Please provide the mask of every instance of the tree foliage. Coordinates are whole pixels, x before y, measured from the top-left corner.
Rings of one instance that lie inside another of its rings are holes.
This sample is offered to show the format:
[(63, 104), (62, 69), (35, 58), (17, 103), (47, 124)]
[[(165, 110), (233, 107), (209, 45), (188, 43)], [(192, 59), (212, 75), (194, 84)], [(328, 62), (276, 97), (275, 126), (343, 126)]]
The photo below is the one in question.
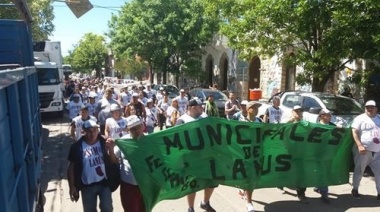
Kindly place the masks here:
[(144, 80), (143, 79), (146, 75), (147, 69), (148, 71), (148, 66), (146, 62), (142, 61), (141, 58), (137, 57), (125, 57), (117, 60), (115, 64), (115, 68), (121, 75), (125, 75), (128, 74), (134, 77), (136, 77), (140, 80)]
[[(51, 0), (27, 0), (30, 10), (32, 15), (33, 21), (31, 25), (32, 29), (32, 36), (34, 41), (42, 41), (47, 40), (54, 30), (54, 26), (53, 22), (54, 18), (53, 7), (51, 4)], [(20, 14), (15, 7), (0, 7), (0, 18), (9, 19), (22, 19)], [(11, 1), (0, 0), (0, 3), (8, 3)]]
[[(109, 36), (111, 39), (111, 45), (116, 55), (127, 55), (130, 57), (136, 54), (140, 56), (143, 60), (147, 61), (148, 65), (156, 71), (170, 72), (178, 74), (183, 66), (190, 67), (194, 63), (193, 58), (199, 58), (202, 52), (201, 50), (210, 40), (218, 25), (216, 19), (212, 19), (204, 14), (204, 10), (203, 6), (199, 0), (134, 0), (129, 3), (126, 3), (118, 15), (113, 16), (109, 24), (110, 29)], [(201, 70), (192, 70), (196, 72)]]
[[(242, 56), (248, 59), (256, 55), (265, 56), (272, 56), (276, 54), (282, 56), (283, 62), (302, 66), (305, 72), (297, 73), (297, 83), (302, 84), (311, 84), (314, 91), (322, 91), (329, 78), (337, 71), (342, 70), (347, 63), (351, 62), (356, 58), (374, 58), (379, 51), (380, 19), (379, 11), (380, 7), (380, 1), (372, 0), (241, 0), (237, 1), (231, 0), (217, 0), (208, 2), (209, 13), (218, 13), (223, 22), (222, 31), (228, 38), (232, 47), (241, 50)], [(292, 51), (295, 56), (286, 53)]]
[(107, 54), (107, 48), (105, 44), (105, 37), (91, 33), (86, 33), (76, 45), (75, 45), (73, 50), (69, 52), (69, 55), (65, 59), (65, 63), (68, 63), (72, 65), (74, 71), (82, 73), (91, 73), (91, 71), (95, 69), (97, 71), (98, 77), (102, 67), (104, 67), (105, 61)]

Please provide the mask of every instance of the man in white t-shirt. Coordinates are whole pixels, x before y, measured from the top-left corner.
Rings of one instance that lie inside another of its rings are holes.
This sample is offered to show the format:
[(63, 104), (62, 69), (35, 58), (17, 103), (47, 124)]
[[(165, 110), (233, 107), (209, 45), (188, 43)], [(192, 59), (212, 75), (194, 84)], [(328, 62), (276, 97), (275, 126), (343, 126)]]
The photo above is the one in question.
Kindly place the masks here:
[(180, 110), (185, 111), (186, 111), (186, 110), (188, 103), (188, 99), (185, 95), (185, 90), (183, 89), (180, 90), (180, 95), (175, 98), (176, 99), (177, 99)]
[[(203, 113), (203, 106), (202, 108), (203, 103), (198, 99), (191, 99), (188, 104), (187, 112), (177, 119), (176, 125), (178, 125), (198, 120), (202, 118), (207, 117), (207, 114)], [(209, 201), (214, 190), (214, 188), (208, 188), (204, 189), (204, 196), (203, 200), (200, 204), (200, 207), (204, 210), (208, 212), (215, 212), (215, 209), (212, 208)], [(187, 195), (188, 208), (188, 212), (194, 212), (194, 203), (196, 195), (196, 193), (192, 193), (192, 194)]]
[(69, 112), (69, 115), (70, 121), (74, 118), (78, 116), (80, 112), (81, 107), (83, 104), (80, 100), (80, 95), (78, 94), (74, 94), (73, 96), (73, 100), (68, 103), (66, 107), (66, 108)]
[[(143, 199), (142, 194), (136, 180), (131, 167), (128, 161), (124, 155), (121, 151), (115, 144), (113, 139), (108, 139), (107, 142), (114, 151), (110, 151), (110, 154), (112, 162), (121, 162), (121, 168), (120, 175), (121, 179), (120, 188), (120, 193), (121, 201), (124, 211), (131, 211), (135, 212), (139, 211), (145, 211), (145, 207)], [(144, 126), (143, 122), (137, 115), (132, 115), (127, 118), (127, 127), (130, 133), (130, 134), (124, 136), (121, 138), (132, 138), (136, 140), (140, 139), (144, 134)]]
[(279, 107), (280, 103), (280, 97), (276, 96), (274, 96), (272, 106), (268, 107), (265, 113), (263, 120), (266, 123), (279, 123), (281, 122), (281, 118), (283, 113), (282, 109)]
[(89, 110), (88, 106), (84, 105), (81, 106), (80, 115), (74, 118), (71, 123), (70, 134), (72, 138), (76, 141), (78, 141), (82, 136), (82, 127), (85, 121), (90, 120), (90, 119), (96, 122), (97, 122), (97, 119), (89, 114)]
[(360, 199), (360, 195), (358, 191), (359, 186), (361, 179), (366, 167), (369, 166), (374, 174), (377, 193), (377, 200), (380, 200), (380, 118), (376, 111), (378, 111), (375, 100), (368, 100), (365, 105), (365, 113), (358, 116), (353, 120), (351, 127), (353, 136), (355, 143), (353, 150), (353, 152), (355, 167), (353, 175), (353, 188), (351, 192), (354, 198)]
[(69, 186), (70, 199), (73, 201), (78, 201), (79, 197), (79, 191), (81, 191), (81, 195), (83, 208), (83, 211), (97, 211), (97, 199), (100, 199), (99, 207), (102, 212), (111, 212), (113, 211), (111, 190), (109, 186), (108, 176), (106, 170), (106, 163), (110, 160), (108, 155), (109, 149), (106, 148), (106, 142), (104, 138), (99, 135), (99, 124), (98, 126), (94, 120), (89, 120), (84, 122), (83, 126), (84, 136), (79, 141), (72, 144), (70, 148), (68, 157), (69, 165), (67, 175)]

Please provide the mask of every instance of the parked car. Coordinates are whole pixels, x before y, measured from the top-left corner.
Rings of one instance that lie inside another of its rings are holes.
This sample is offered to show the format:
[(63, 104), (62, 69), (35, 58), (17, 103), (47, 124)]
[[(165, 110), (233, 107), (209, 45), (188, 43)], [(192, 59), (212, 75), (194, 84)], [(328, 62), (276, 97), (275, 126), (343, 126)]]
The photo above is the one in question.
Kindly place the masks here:
[(159, 91), (161, 87), (163, 87), (165, 92), (169, 94), (168, 95), (169, 99), (172, 99), (178, 96), (179, 96), (179, 90), (176, 86), (172, 85), (164, 84), (156, 84), (151, 88), (157, 91)]
[(192, 97), (196, 97), (202, 100), (203, 101), (207, 101), (207, 97), (212, 94), (214, 98), (214, 100), (217, 105), (220, 117), (225, 117), (225, 103), (228, 99), (228, 97), (222, 92), (218, 90), (207, 89), (201, 88), (197, 88), (190, 90), (189, 93)]
[(280, 96), (280, 108), (284, 111), (281, 122), (285, 122), (290, 119), (293, 107), (297, 105), (301, 106), (303, 110), (303, 116), (304, 120), (312, 122), (318, 122), (318, 115), (315, 111), (325, 108), (332, 112), (332, 122), (344, 126), (349, 126), (355, 117), (360, 114), (364, 112), (364, 108), (359, 102), (354, 99), (348, 97), (326, 93), (314, 92), (290, 91), (275, 94)]

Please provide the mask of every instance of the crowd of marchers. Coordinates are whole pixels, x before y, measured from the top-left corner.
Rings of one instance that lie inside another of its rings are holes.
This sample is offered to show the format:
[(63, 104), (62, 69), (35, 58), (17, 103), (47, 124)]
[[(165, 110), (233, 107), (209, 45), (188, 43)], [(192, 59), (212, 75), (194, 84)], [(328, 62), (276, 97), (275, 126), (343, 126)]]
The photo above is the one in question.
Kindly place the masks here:
[[(100, 210), (105, 212), (113, 210), (111, 194), (116, 189), (111, 180), (111, 168), (117, 166), (120, 179), (120, 198), (125, 212), (144, 212), (145, 208), (142, 195), (129, 163), (120, 150), (115, 144), (114, 139), (121, 138), (132, 138), (136, 140), (149, 133), (200, 119), (209, 116), (219, 117), (218, 109), (211, 94), (203, 103), (200, 99), (190, 97), (186, 88), (180, 90), (180, 95), (169, 100), (168, 95), (162, 87), (157, 90), (153, 90), (150, 85), (136, 85), (130, 90), (123, 88), (116, 92), (112, 86), (99, 78), (82, 82), (71, 80), (66, 86), (65, 96), (68, 100), (67, 107), (71, 128), (70, 133), (74, 141), (68, 154), (69, 166), (67, 171), (71, 201), (77, 201), (81, 199), (84, 212), (96, 211), (98, 197)], [(380, 200), (380, 117), (377, 113), (377, 106), (374, 101), (370, 100), (365, 103), (365, 111), (355, 118), (351, 126), (355, 145), (352, 150), (355, 166), (352, 181), (353, 187), (351, 191), (353, 198), (360, 199), (359, 186), (363, 173), (368, 165), (371, 169), (375, 176), (377, 195), (377, 200)], [(257, 117), (258, 109), (262, 103), (255, 101), (238, 101), (233, 93), (229, 93), (229, 99), (225, 104), (225, 119), (245, 122), (270, 123), (279, 124), (284, 111), (279, 107), (280, 101), (279, 97), (274, 97), (271, 106), (267, 108), (263, 117)], [(198, 204), (203, 211), (217, 211), (211, 205), (210, 201), (214, 188), (205, 188), (204, 193), (204, 199)], [(249, 212), (254, 212), (252, 201), (252, 190), (240, 191), (236, 192), (246, 200), (245, 208)], [(323, 108), (319, 113), (319, 124), (339, 126), (334, 125), (331, 121), (331, 111)], [(287, 123), (294, 123), (302, 121), (302, 108), (296, 104), (292, 111), (292, 116)], [(323, 203), (329, 204), (328, 187), (312, 188), (320, 194)], [(195, 212), (195, 193), (187, 195), (188, 212)], [(303, 202), (308, 201), (305, 192), (306, 188), (296, 188), (297, 198)], [(277, 188), (278, 191), (285, 194), (284, 188)], [(214, 85), (211, 89), (218, 89)]]

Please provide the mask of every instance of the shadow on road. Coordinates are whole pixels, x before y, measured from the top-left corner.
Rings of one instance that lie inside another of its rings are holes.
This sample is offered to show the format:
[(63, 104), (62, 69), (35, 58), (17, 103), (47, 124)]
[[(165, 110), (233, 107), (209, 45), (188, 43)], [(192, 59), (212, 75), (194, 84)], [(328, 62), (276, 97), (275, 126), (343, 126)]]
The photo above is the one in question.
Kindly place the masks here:
[(280, 201), (269, 203), (258, 201), (253, 201), (260, 204), (265, 205), (265, 212), (279, 212), (277, 211), (288, 212), (302, 211), (313, 212), (327, 211), (330, 212), (341, 212), (360, 207), (361, 208), (371, 208), (379, 206), (379, 202), (376, 198), (376, 196), (362, 195), (360, 200), (352, 198), (351, 194), (336, 195), (332, 194), (332, 196), (330, 204), (326, 204), (322, 202), (320, 198), (308, 198), (307, 202), (303, 203), (297, 200), (291, 201)]
[(42, 128), (42, 161), (41, 184), (41, 188), (43, 193), (52, 192), (57, 189), (47, 190), (49, 182), (58, 183), (63, 179), (66, 179), (66, 171), (68, 163), (66, 158), (71, 144), (72, 144), (72, 140), (69, 136), (67, 128), (68, 122), (66, 117), (62, 118), (58, 118), (54, 116), (50, 116), (43, 114), (42, 117), (42, 123), (45, 125), (49, 125), (49, 128)]

